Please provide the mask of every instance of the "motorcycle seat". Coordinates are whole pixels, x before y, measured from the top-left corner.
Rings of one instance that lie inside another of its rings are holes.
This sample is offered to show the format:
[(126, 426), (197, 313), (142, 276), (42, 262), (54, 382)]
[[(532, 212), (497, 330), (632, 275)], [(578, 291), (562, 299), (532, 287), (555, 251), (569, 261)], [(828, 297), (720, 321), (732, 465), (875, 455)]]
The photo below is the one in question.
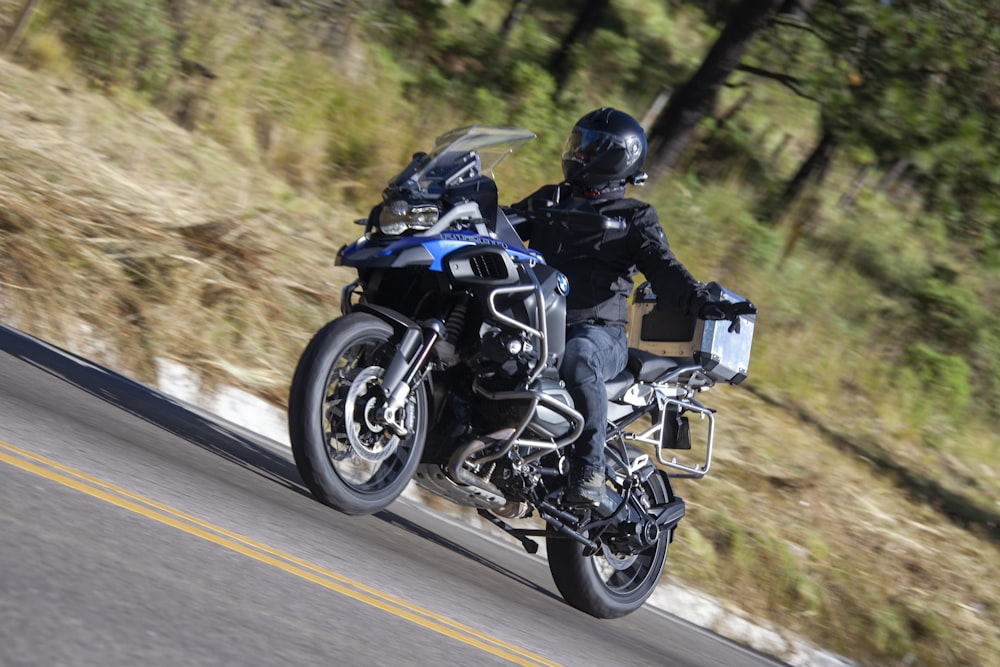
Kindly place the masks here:
[(637, 377), (639, 381), (652, 382), (658, 379), (668, 372), (678, 367), (680, 363), (675, 358), (664, 357), (636, 348), (629, 348), (628, 353), (627, 371)]
[(612, 379), (606, 383), (606, 390), (608, 395), (608, 399), (612, 401), (616, 400), (622, 397), (630, 387), (636, 383), (636, 376), (627, 369), (622, 371)]

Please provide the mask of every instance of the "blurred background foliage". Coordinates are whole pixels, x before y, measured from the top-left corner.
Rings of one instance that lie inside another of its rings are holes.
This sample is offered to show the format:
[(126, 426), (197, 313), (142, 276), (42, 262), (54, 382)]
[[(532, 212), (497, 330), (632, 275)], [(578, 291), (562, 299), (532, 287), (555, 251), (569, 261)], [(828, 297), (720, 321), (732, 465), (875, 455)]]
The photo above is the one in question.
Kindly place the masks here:
[[(677, 159), (636, 194), (656, 205), (675, 251), (699, 278), (722, 282), (755, 301), (761, 309), (750, 377), (745, 387), (774, 404), (786, 405), (850, 443), (875, 466), (904, 467), (921, 481), (913, 487), (963, 526), (996, 539), (1000, 460), (995, 426), (1000, 415), (1000, 16), (996, 4), (967, 0), (662, 0), (257, 0), (0, 0), (9, 57), (38, 70), (79, 78), (124, 104), (156, 109), (186, 131), (212, 139), (245, 164), (264, 167), (289, 185), (284, 201), (293, 209), (295, 196), (321, 197), (347, 214), (324, 223), (350, 234), (352, 219), (364, 216), (389, 178), (438, 135), (453, 126), (476, 123), (521, 126), (539, 137), (502, 165), (497, 174), (503, 201), (514, 202), (542, 183), (559, 180), (561, 143), (578, 116), (605, 104), (627, 110), (650, 130), (692, 79), (736, 10), (767, 12), (768, 18), (728, 76)], [(235, 316), (217, 340), (237, 364), (264, 357), (245, 321)], [(305, 329), (318, 327), (332, 309), (297, 311)], [(817, 607), (819, 593), (796, 579), (801, 605)], [(133, 280), (151, 301), (163, 299), (163, 285)], [(895, 625), (887, 625), (879, 652), (895, 652)], [(262, 387), (280, 400), (284, 387)]]

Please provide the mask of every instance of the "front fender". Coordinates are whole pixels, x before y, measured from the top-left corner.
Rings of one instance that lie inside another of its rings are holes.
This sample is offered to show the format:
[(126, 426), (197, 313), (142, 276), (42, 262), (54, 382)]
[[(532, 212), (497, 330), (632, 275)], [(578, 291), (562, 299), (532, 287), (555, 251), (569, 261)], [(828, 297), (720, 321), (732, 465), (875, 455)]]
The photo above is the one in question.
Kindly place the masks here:
[(423, 329), (418, 323), (394, 310), (385, 307), (367, 303), (359, 303), (352, 306), (352, 312), (364, 312), (375, 316), (384, 321), (392, 327), (396, 335), (400, 337), (409, 330), (414, 330), (421, 333)]

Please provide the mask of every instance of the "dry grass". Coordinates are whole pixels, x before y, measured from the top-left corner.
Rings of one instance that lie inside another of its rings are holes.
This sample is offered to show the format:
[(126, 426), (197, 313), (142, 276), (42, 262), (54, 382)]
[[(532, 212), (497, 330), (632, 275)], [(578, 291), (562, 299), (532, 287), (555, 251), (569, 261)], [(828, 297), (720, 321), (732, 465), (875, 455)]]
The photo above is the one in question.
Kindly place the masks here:
[(997, 664), (1000, 564), (995, 545), (944, 520), (937, 509), (901, 493), (891, 477), (879, 474), (867, 460), (833, 446), (820, 432), (801, 423), (785, 410), (761, 403), (749, 392), (731, 389), (713, 392), (711, 406), (719, 408), (719, 442), (713, 474), (700, 481), (678, 481), (677, 492), (689, 502), (689, 515), (679, 531), (668, 576), (697, 585), (773, 621), (866, 664)]
[(275, 400), (283, 400), (289, 364), (313, 330), (337, 308), (344, 274), (332, 265), (336, 249), (354, 233), (348, 217), (314, 200), (298, 197), (264, 170), (234, 163), (219, 146), (181, 130), (153, 112), (127, 108), (74, 87), (39, 78), (0, 60), (0, 124), (4, 129), (0, 139), (0, 250), (4, 304), (14, 325), (71, 346), (90, 330), (114, 339), (114, 358), (99, 360), (152, 380), (154, 356), (175, 359), (199, 369), (211, 379), (225, 377)]
[[(245, 153), (240, 160), (202, 135), (186, 133), (153, 112), (83, 92), (79, 85), (40, 77), (0, 60), (0, 310), (4, 321), (145, 381), (154, 381), (153, 358), (171, 358), (198, 369), (206, 378), (237, 384), (281, 404), (298, 353), (312, 332), (338, 311), (339, 289), (354, 276), (331, 266), (335, 249), (357, 232), (349, 222), (359, 213), (340, 211), (291, 190), (263, 169), (262, 160)], [(913, 501), (863, 459), (834, 445), (817, 429), (754, 396), (748, 387), (714, 391), (710, 403), (721, 409), (716, 468), (706, 480), (678, 482), (678, 492), (690, 502), (690, 514), (679, 531), (667, 577), (702, 588), (866, 664), (1000, 665), (1000, 558), (995, 544), (953, 526), (935, 508)], [(761, 284), (749, 288), (780, 318), (780, 299)], [(780, 362), (782, 351), (763, 344), (761, 361)], [(698, 274), (715, 274), (707, 263)], [(90, 339), (107, 345), (90, 348)]]

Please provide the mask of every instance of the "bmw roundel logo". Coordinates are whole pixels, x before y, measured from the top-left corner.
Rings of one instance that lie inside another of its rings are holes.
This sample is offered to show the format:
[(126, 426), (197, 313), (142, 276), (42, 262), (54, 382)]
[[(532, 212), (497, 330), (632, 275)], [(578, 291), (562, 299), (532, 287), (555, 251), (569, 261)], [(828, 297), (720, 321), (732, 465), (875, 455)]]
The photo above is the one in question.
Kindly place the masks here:
[(570, 284), (568, 278), (563, 274), (558, 272), (557, 277), (557, 289), (560, 294), (564, 296), (568, 294), (570, 288)]

